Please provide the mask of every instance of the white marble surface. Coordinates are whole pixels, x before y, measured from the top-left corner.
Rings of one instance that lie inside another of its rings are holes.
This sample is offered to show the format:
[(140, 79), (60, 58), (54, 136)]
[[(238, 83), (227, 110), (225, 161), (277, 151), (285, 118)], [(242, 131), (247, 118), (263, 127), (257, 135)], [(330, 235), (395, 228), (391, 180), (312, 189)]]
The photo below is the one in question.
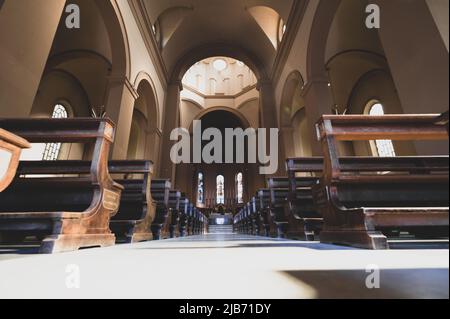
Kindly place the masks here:
[[(26, 255), (4, 254), (0, 262), (0, 298), (198, 298), (202, 299), (219, 298), (229, 299), (244, 298), (449, 298), (449, 250), (404, 250), (372, 251), (351, 249), (321, 244), (233, 235), (207, 235), (189, 238), (118, 246), (102, 249), (94, 249), (54, 255)], [(374, 269), (374, 265), (380, 268), (380, 289), (370, 289), (366, 288), (367, 267)]]

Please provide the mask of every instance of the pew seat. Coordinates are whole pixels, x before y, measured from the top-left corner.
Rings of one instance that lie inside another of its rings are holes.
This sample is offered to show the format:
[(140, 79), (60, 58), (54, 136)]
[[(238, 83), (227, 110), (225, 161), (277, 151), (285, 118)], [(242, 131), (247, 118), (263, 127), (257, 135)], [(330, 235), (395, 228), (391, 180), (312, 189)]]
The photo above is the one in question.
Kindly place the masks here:
[(355, 247), (374, 249), (389, 249), (389, 240), (401, 238), (405, 235), (412, 236), (416, 239), (448, 239), (449, 217), (448, 213), (449, 191), (449, 156), (404, 156), (389, 158), (352, 158), (353, 165), (348, 165), (348, 160), (340, 156), (337, 145), (338, 141), (368, 141), (382, 139), (390, 139), (400, 141), (423, 140), (448, 140), (447, 126), (438, 123), (439, 115), (388, 115), (384, 116), (323, 116), (317, 125), (318, 131), (324, 154), (324, 173), (318, 185), (313, 187), (313, 195), (320, 212), (324, 218), (324, 228), (320, 236), (321, 242), (348, 245)]
[[(78, 143), (93, 147), (91, 154), (89, 175), (77, 177), (60, 177), (26, 176), (17, 175), (9, 187), (4, 192), (0, 193), (0, 243), (20, 243), (24, 238), (32, 236), (40, 240), (40, 253), (52, 253), (76, 250), (82, 248), (106, 246), (115, 245), (115, 236), (110, 232), (109, 224), (111, 217), (116, 214), (119, 207), (120, 198), (123, 187), (119, 184), (113, 181), (108, 172), (107, 163), (110, 145), (114, 142), (115, 124), (108, 119), (79, 118), (75, 119), (0, 119), (0, 126), (32, 143)], [(43, 165), (57, 164), (58, 161), (44, 163)]]

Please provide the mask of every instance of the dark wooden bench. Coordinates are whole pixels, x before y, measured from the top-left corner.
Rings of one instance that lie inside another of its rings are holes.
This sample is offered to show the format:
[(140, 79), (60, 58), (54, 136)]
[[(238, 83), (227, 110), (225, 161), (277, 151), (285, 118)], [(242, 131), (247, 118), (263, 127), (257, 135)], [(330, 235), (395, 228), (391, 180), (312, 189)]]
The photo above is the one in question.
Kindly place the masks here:
[(21, 153), (23, 149), (27, 149), (32, 146), (24, 139), (0, 128), (0, 193), (7, 188), (12, 181), (16, 174), (16, 172), (19, 162)]
[(260, 189), (257, 193), (256, 198), (259, 202), (260, 214), (261, 221), (263, 228), (264, 232), (264, 236), (268, 237), (277, 236), (277, 231), (275, 225), (272, 220), (270, 213), (271, 197), (270, 189)]
[(169, 201), (170, 217), (169, 234), (170, 238), (180, 237), (179, 236), (179, 232), (180, 210), (180, 206), (181, 192), (175, 190), (171, 190), (169, 194)]
[(388, 115), (384, 116), (323, 116), (317, 125), (318, 131), (324, 154), (324, 174), (318, 186), (314, 187), (314, 199), (324, 219), (324, 228), (320, 236), (321, 242), (348, 245), (356, 247), (374, 249), (388, 249), (388, 237), (397, 237), (399, 232), (405, 231), (419, 239), (425, 238), (448, 239), (449, 216), (448, 211), (449, 192), (448, 156), (422, 157), (369, 158), (359, 160), (359, 165), (345, 165), (345, 161), (339, 156), (338, 141), (364, 141), (389, 139), (398, 141), (425, 140), (448, 140), (448, 132), (445, 126), (436, 123), (437, 115)]
[[(151, 224), (155, 216), (155, 205), (153, 201), (150, 189), (153, 172), (153, 165), (152, 161), (136, 160), (131, 161), (126, 160), (122, 161), (109, 161), (108, 165), (109, 173), (115, 176), (122, 176), (119, 178), (114, 178), (115, 182), (123, 186), (124, 188), (121, 196), (119, 210), (111, 219), (110, 228), (116, 236), (116, 242), (121, 243), (131, 243), (152, 240)], [(17, 174), (29, 176), (34, 175), (76, 175), (89, 174), (90, 168), (90, 161), (63, 161), (49, 162), (21, 161)]]
[(204, 233), (205, 226), (206, 220), (205, 216), (195, 207), (194, 208), (193, 212), (192, 225), (192, 231), (193, 235), (199, 235)]
[[(323, 157), (305, 157), (301, 158), (291, 158), (286, 160), (286, 167), (289, 180), (288, 184), (289, 192), (287, 200), (288, 204), (289, 217), (293, 217), (303, 223), (303, 232), (304, 236), (307, 241), (313, 241), (317, 239), (320, 233), (323, 223), (323, 219), (318, 211), (313, 199), (312, 187), (317, 184), (323, 171)], [(294, 222), (290, 219), (290, 223)]]
[[(310, 177), (294, 177), (292, 181), (289, 177), (279, 177), (269, 178), (267, 182), (270, 190), (271, 199), (270, 202), (270, 210), (272, 218), (277, 227), (277, 237), (282, 238), (301, 239), (314, 240), (314, 237), (308, 237), (311, 233), (313, 222), (311, 216), (305, 216), (308, 212), (313, 210), (313, 203), (311, 185), (318, 179)], [(299, 216), (299, 208), (304, 217), (296, 219), (294, 215)], [(291, 182), (295, 184), (295, 189), (291, 190)]]
[(166, 230), (168, 224), (170, 212), (169, 204), (169, 200), (171, 185), (171, 181), (164, 179), (156, 179), (152, 181), (151, 188), (152, 197), (156, 204), (156, 215), (151, 227), (153, 235), (153, 240), (159, 240), (167, 237), (167, 234), (162, 231)]
[(250, 234), (255, 236), (259, 236), (261, 227), (260, 226), (260, 217), (259, 213), (256, 209), (255, 202), (252, 200), (247, 203), (247, 211), (249, 219), (250, 227)]
[(186, 237), (188, 233), (188, 220), (190, 212), (190, 202), (189, 200), (183, 192), (181, 195), (179, 209), (180, 214), (179, 217), (179, 236), (182, 237)]
[(124, 187), (113, 181), (108, 171), (108, 159), (110, 146), (114, 139), (114, 124), (108, 119), (80, 118), (82, 119), (0, 119), (0, 126), (32, 143), (78, 143), (93, 146), (90, 164), (89, 174), (78, 177), (17, 177), (4, 192), (0, 193), (0, 236), (2, 242), (11, 243), (21, 242), (24, 238), (32, 236), (41, 240), (40, 253), (51, 253), (75, 250), (83, 248), (115, 245), (115, 236), (111, 232), (109, 226), (110, 220), (118, 211), (121, 194)]
[(255, 231), (254, 232), (256, 236), (260, 236), (263, 229), (262, 219), (261, 212), (260, 202), (257, 197), (258, 196), (254, 196), (250, 201), (251, 208), (253, 215), (253, 219)]

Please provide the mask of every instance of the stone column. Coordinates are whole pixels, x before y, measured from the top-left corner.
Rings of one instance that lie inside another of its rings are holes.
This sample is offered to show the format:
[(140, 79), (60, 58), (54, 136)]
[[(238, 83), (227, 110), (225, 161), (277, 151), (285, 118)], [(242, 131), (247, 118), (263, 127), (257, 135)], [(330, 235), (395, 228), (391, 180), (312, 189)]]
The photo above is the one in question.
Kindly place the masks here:
[(306, 84), (303, 90), (303, 95), (305, 102), (306, 118), (309, 129), (308, 131), (310, 135), (308, 138), (311, 142), (312, 156), (322, 156), (322, 151), (320, 143), (317, 138), (316, 128), (315, 125), (322, 115), (331, 114), (334, 102), (329, 85), (329, 80), (324, 76), (319, 78), (313, 79)]
[[(276, 102), (274, 89), (271, 80), (263, 79), (258, 82), (257, 90), (258, 89), (260, 93), (260, 103), (261, 123), (261, 127), (267, 129), (267, 134), (266, 138), (267, 144), (267, 151), (271, 150), (270, 149), (270, 128), (278, 128), (278, 118), (276, 112)], [(284, 149), (282, 145), (283, 141), (279, 138), (278, 142), (279, 144), (278, 152), (279, 156), (278, 161), (279, 163), (278, 168), (278, 172), (274, 175), (281, 174), (285, 171), (284, 166), (284, 162), (285, 158)]]
[(170, 157), (170, 152), (174, 142), (170, 140), (170, 135), (173, 129), (178, 128), (179, 124), (180, 113), (179, 109), (180, 105), (180, 95), (182, 84), (178, 81), (169, 84), (167, 88), (166, 99), (164, 113), (163, 133), (160, 158), (161, 158), (160, 162), (161, 166), (160, 173), (161, 178), (166, 178), (171, 180), (173, 185), (175, 185), (176, 180), (176, 167)]
[[(402, 105), (403, 111), (410, 114), (423, 113), (440, 113), (448, 111), (449, 91), (449, 54), (440, 32), (425, 0), (407, 1), (375, 0), (381, 10), (381, 27), (379, 31), (380, 37)], [(417, 153), (423, 155), (434, 154), (440, 150), (443, 154), (448, 153), (448, 143), (416, 142)]]
[(145, 159), (153, 161), (154, 165), (154, 176), (160, 176), (160, 170), (159, 172), (160, 165), (159, 160), (160, 154), (159, 154), (161, 146), (162, 133), (160, 129), (156, 128), (152, 128), (146, 132), (146, 144)]
[(2, 3), (0, 14), (0, 117), (24, 117), (29, 116), (52, 45), (65, 4), (66, 0), (39, 0), (27, 1), (7, 0)]
[(111, 158), (117, 160), (122, 160), (127, 158), (128, 148), (131, 128), (134, 106), (135, 102), (138, 98), (138, 94), (126, 77), (110, 77), (108, 80), (108, 85), (106, 99), (106, 108), (107, 116), (111, 118), (116, 124), (116, 132), (115, 141), (112, 147), (111, 154)]

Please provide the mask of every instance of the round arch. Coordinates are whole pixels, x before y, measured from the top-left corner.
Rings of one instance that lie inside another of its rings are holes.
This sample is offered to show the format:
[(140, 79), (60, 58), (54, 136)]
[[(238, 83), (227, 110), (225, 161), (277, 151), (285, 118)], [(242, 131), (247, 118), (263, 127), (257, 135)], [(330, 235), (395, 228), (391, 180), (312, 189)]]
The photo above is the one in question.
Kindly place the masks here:
[[(244, 129), (250, 128), (251, 126), (249, 122), (245, 116), (242, 113), (235, 109), (227, 107), (217, 106), (218, 107), (213, 107), (206, 109), (198, 114), (197, 115), (194, 119), (193, 121), (198, 120), (200, 120), (205, 116), (210, 113), (218, 111), (223, 111), (228, 112), (232, 114), (239, 119)], [(191, 123), (189, 130), (192, 134), (193, 130), (193, 123)]]
[(117, 76), (125, 76), (130, 79), (131, 74), (130, 49), (127, 34), (123, 17), (116, 0), (109, 1), (99, 0), (94, 0), (96, 5), (99, 9), (101, 15), (107, 28), (112, 52), (112, 75)]
[(329, 33), (336, 13), (342, 0), (320, 0), (314, 18), (309, 38), (307, 57), (307, 79), (309, 83), (313, 79), (322, 78), (326, 73), (325, 61), (326, 57), (326, 51)]
[(286, 80), (283, 88), (280, 109), (280, 127), (287, 127), (291, 125), (292, 111), (293, 102), (297, 91), (304, 85), (304, 81), (302, 76), (299, 71), (295, 70), (289, 74)]
[(160, 110), (158, 96), (155, 85), (152, 79), (148, 73), (144, 72), (140, 72), (136, 77), (133, 86), (138, 93), (140, 86), (141, 88), (143, 84), (147, 86), (149, 91), (147, 97), (151, 101), (147, 101), (147, 117), (151, 124), (149, 122), (149, 129), (156, 129), (161, 130), (161, 125)]
[(212, 45), (211, 44), (198, 47), (180, 58), (172, 73), (171, 79), (173, 83), (181, 82), (185, 73), (189, 70), (190, 67), (199, 61), (216, 56), (222, 56), (232, 58), (244, 62), (253, 72), (259, 81), (268, 79), (268, 76), (263, 65), (256, 56), (253, 55), (240, 48), (226, 46), (222, 44)]

